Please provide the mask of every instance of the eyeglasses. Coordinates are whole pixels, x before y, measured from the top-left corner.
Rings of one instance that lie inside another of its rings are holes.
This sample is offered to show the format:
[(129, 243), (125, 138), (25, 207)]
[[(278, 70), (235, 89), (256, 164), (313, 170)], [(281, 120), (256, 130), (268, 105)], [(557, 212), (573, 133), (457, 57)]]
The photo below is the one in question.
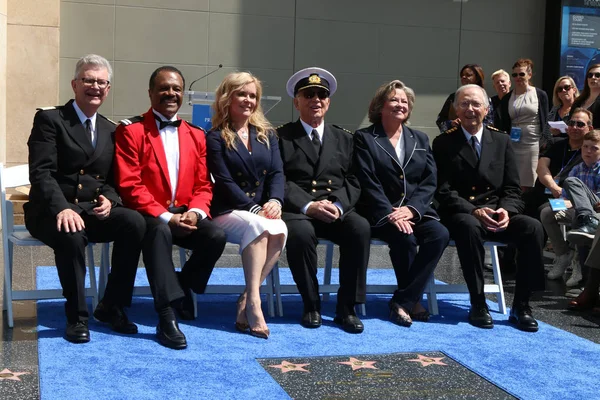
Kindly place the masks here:
[(107, 88), (107, 87), (110, 83), (110, 81), (101, 79), (85, 78), (80, 78), (84, 85), (84, 86), (88, 87), (92, 87), (95, 83), (97, 84), (98, 88), (103, 89)]
[(518, 76), (523, 77), (527, 74), (525, 72), (522, 72), (518, 73), (514, 73), (510, 74), (513, 76), (511, 77), (516, 77)]
[(568, 84), (563, 86), (558, 86), (557, 88), (557, 92), (568, 91), (572, 89), (572, 86)]
[(587, 78), (591, 78), (595, 77), (596, 78), (600, 78), (600, 72), (590, 72), (587, 74)]
[(585, 122), (573, 120), (570, 120), (568, 123), (568, 125), (569, 127), (573, 127), (582, 128), (588, 125)]
[(484, 104), (479, 102), (473, 101), (463, 101), (458, 104), (461, 109), (468, 109), (470, 105), (474, 110), (476, 110), (480, 109), (483, 105)]
[(315, 91), (304, 90), (303, 92), (302, 90), (302, 94), (305, 99), (311, 99), (315, 97), (315, 95), (319, 97), (318, 98), (322, 100), (328, 98), (329, 96), (329, 92), (325, 90)]

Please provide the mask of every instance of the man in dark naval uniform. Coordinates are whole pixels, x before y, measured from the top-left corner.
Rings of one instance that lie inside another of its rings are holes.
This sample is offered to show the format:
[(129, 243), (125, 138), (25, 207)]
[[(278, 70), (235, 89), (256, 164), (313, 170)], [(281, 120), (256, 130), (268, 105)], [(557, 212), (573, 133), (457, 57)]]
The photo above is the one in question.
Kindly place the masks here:
[(130, 305), (146, 222), (139, 213), (123, 207), (113, 184), (113, 160), (115, 149), (114, 138), (115, 124), (97, 112), (109, 93), (112, 70), (107, 60), (97, 55), (88, 55), (77, 61), (74, 79), (70, 82), (76, 98), (63, 106), (42, 109), (35, 115), (32, 132), (28, 142), (31, 187), (29, 201), (24, 207), (26, 227), (32, 235), (54, 249), (56, 264), (66, 303), (65, 308), (67, 319), (65, 338), (74, 343), (88, 342), (90, 338), (88, 327), (88, 310), (85, 297), (84, 281), (86, 272), (85, 251), (88, 242), (114, 242), (112, 257), (112, 268), (104, 296), (94, 312), (95, 318), (110, 325), (114, 331), (129, 334), (137, 333), (137, 326), (129, 321), (122, 308)]
[(349, 333), (361, 333), (365, 328), (355, 313), (355, 305), (365, 302), (366, 284), (366, 275), (370, 246), (370, 224), (353, 210), (360, 194), (360, 187), (352, 169), (353, 142), (351, 133), (337, 126), (324, 123), (324, 118), (337, 85), (335, 77), (326, 70), (319, 68), (306, 68), (293, 75), (287, 82), (287, 92), (293, 98), (295, 108), (300, 112), (300, 118), (277, 129), (280, 139), (280, 146), (286, 179), (284, 207), (282, 216), (288, 227), (287, 257), (290, 268), (304, 303), (302, 325), (308, 328), (317, 328), (322, 324), (317, 275), (317, 250), (318, 238), (327, 238), (340, 246), (340, 287), (338, 292), (335, 322)]
[(433, 152), (438, 172), (438, 187), (435, 197), (439, 203), (438, 212), (444, 225), (448, 228), (451, 237), (455, 242), (464, 277), (470, 293), (471, 307), (468, 320), (472, 325), (482, 328), (493, 328), (493, 322), (485, 301), (483, 276), (484, 254), (483, 242), (488, 240), (514, 244), (518, 251), (515, 296), (509, 320), (522, 330), (533, 332), (538, 331), (538, 324), (532, 315), (529, 300), (532, 291), (544, 289), (544, 272), (542, 259), (543, 229), (539, 221), (522, 214), (524, 207), (515, 157), (508, 135), (493, 128), (483, 126), (483, 120), (488, 110), (488, 97), (484, 89), (476, 85), (465, 85), (457, 90), (454, 105), (462, 124), (439, 135), (433, 142)]

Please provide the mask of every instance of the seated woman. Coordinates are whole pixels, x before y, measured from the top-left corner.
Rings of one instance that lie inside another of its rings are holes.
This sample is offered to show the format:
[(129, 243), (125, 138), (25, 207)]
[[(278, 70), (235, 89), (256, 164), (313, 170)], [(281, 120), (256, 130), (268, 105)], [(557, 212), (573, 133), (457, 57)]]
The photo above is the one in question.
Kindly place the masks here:
[(216, 91), (212, 119), (213, 129), (207, 135), (207, 160), (209, 169), (215, 181), (211, 211), (214, 223), (224, 229), (228, 241), (240, 244), (246, 287), (237, 303), (237, 316), (235, 326), (240, 331), (249, 330), (251, 335), (267, 339), (270, 333), (261, 310), (260, 286), (278, 260), (287, 237), (287, 227), (281, 219), (281, 211), (284, 195), (284, 178), (277, 138), (273, 129), (263, 114), (260, 104), (262, 89), (260, 81), (249, 73), (241, 72), (227, 75)]
[(426, 285), (449, 241), (449, 234), (446, 228), (439, 222), (439, 218), (431, 206), (437, 182), (437, 171), (426, 134), (409, 128), (405, 124), (409, 119), (415, 99), (414, 92), (397, 79), (378, 88), (369, 106), (369, 119), (373, 125), (357, 131), (354, 136), (355, 150), (354, 154), (356, 173), (362, 188), (361, 198), (357, 207), (359, 212), (369, 220), (372, 228), (372, 237), (388, 242), (391, 261), (396, 275), (398, 287), (390, 303), (390, 318), (399, 325), (410, 326), (413, 320), (428, 321), (429, 314), (420, 303)]

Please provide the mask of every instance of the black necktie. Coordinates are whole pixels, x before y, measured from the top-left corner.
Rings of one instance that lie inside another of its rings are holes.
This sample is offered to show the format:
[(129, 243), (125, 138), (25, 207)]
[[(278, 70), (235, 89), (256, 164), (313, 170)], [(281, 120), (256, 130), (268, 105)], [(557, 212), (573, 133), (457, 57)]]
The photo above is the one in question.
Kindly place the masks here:
[(181, 124), (182, 120), (170, 121), (165, 121), (161, 120), (159, 116), (155, 114), (154, 115), (156, 120), (159, 121), (159, 130), (161, 130), (168, 126), (179, 127)]
[(93, 145), (93, 133), (92, 124), (90, 119), (86, 119), (85, 123), (86, 131), (88, 138)]
[(479, 160), (479, 152), (478, 154), (476, 143), (477, 145), (477, 138), (474, 136), (472, 136), (471, 139), (471, 146), (474, 153), (477, 159)]
[(321, 146), (321, 142), (319, 138), (318, 132), (314, 129), (313, 129), (311, 133), (312, 139), (312, 143), (318, 155), (320, 155)]

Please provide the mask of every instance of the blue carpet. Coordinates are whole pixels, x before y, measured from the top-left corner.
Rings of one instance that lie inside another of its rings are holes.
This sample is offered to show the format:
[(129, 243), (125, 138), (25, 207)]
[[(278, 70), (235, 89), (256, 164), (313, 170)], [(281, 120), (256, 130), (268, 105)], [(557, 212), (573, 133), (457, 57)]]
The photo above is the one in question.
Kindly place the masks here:
[[(102, 324), (92, 320), (90, 326), (92, 342), (82, 345), (70, 344), (62, 338), (65, 322), (62, 301), (38, 301), (40, 391), (43, 399), (285, 399), (289, 397), (254, 359), (259, 358), (378, 354), (399, 352), (442, 351), (485, 378), (518, 397), (526, 399), (599, 399), (597, 380), (600, 363), (600, 346), (541, 322), (539, 333), (530, 334), (518, 331), (508, 323), (507, 316), (492, 311), (496, 327), (490, 331), (472, 327), (467, 323), (468, 295), (439, 295), (440, 315), (433, 317), (429, 323), (415, 323), (409, 329), (396, 326), (387, 320), (387, 302), (390, 296), (368, 296), (367, 317), (362, 317), (366, 331), (360, 335), (349, 335), (334, 325), (335, 295), (323, 305), (324, 326), (315, 330), (304, 329), (298, 323), (302, 307), (299, 295), (284, 296), (284, 317), (267, 318), (272, 335), (267, 341), (234, 331), (236, 296), (206, 295), (200, 298), (198, 319), (180, 325), (188, 340), (188, 350), (175, 351), (164, 348), (155, 341), (156, 318), (150, 298), (135, 298), (128, 316), (139, 325), (140, 334), (132, 336), (115, 334)], [(38, 288), (58, 287), (56, 268), (38, 267)], [(243, 281), (241, 269), (216, 269), (210, 283)], [(392, 270), (369, 270), (369, 283), (391, 283), (394, 279)], [(282, 268), (282, 283), (291, 283), (289, 271)], [(145, 284), (145, 273), (141, 269), (136, 284)]]

